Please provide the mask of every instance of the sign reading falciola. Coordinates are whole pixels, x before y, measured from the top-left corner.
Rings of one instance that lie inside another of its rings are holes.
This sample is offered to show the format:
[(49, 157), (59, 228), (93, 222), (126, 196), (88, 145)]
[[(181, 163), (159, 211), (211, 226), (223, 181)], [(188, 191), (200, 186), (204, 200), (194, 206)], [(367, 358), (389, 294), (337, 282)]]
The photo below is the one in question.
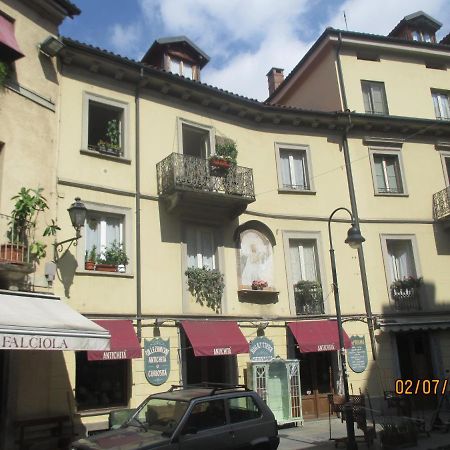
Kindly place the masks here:
[(274, 357), (274, 346), (273, 341), (265, 337), (258, 337), (250, 342), (249, 350), (250, 356), (250, 360), (254, 362), (266, 362), (271, 361)]
[(144, 369), (147, 380), (150, 384), (158, 386), (166, 382), (168, 379), (170, 371), (170, 348), (169, 339), (165, 340), (159, 338), (155, 338), (151, 340), (144, 339)]
[(350, 339), (352, 343), (352, 347), (347, 350), (347, 357), (348, 363), (350, 367), (354, 372), (359, 373), (363, 372), (367, 367), (368, 363), (368, 359), (367, 348), (365, 340), (365, 336), (351, 335)]

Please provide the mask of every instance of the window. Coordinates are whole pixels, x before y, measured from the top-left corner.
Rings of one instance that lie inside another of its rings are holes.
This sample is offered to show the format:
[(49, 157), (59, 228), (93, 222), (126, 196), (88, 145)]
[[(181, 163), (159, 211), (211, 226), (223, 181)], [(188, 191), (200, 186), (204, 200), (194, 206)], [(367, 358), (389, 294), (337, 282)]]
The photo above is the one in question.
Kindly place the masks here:
[(180, 136), (179, 134), (180, 152), (186, 155), (202, 158), (208, 158), (211, 154), (211, 149), (214, 148), (213, 141), (213, 133), (211, 128), (191, 123), (180, 119), (179, 124)]
[(380, 82), (366, 81), (361, 81), (365, 112), (371, 114), (376, 114), (385, 115), (389, 114), (388, 110), (386, 97), (384, 83)]
[(170, 72), (183, 76), (190, 79), (193, 79), (193, 66), (189, 63), (185, 61), (183, 61), (174, 57), (170, 57)]
[(255, 402), (253, 398), (249, 396), (240, 396), (242, 397), (230, 398), (228, 401), (229, 410), (231, 423), (237, 423), (249, 420), (255, 419), (261, 416), (261, 412), (258, 406)]
[(128, 406), (129, 396), (128, 376), (129, 372), (129, 360), (88, 361), (87, 356), (87, 352), (76, 352), (76, 377), (75, 394), (78, 410), (98, 409), (116, 407), (124, 407)]
[(185, 431), (188, 434), (190, 430), (195, 429), (199, 431), (226, 425), (227, 423), (225, 412), (225, 407), (224, 400), (211, 400), (198, 403), (193, 407), (184, 428), (183, 435)]
[[(95, 263), (104, 263), (116, 266), (117, 271), (123, 273), (131, 273), (132, 266), (131, 261), (132, 248), (131, 235), (131, 210), (127, 208), (118, 207), (85, 202), (86, 209), (88, 209), (82, 240), (77, 246), (81, 251), (78, 252), (78, 267), (88, 270), (94, 270), (94, 267), (88, 267), (85, 261), (92, 261), (91, 255), (97, 257)], [(126, 262), (118, 262), (123, 259), (123, 253), (128, 261)], [(101, 267), (95, 267), (95, 270), (101, 270)], [(116, 261), (107, 261), (112, 259)]]
[(386, 239), (386, 245), (389, 258), (388, 264), (391, 282), (404, 279), (410, 277), (416, 277), (417, 275), (415, 267), (412, 244), (411, 240), (405, 239), (398, 240), (394, 239)]
[(85, 117), (84, 122), (83, 140), (82, 145), (83, 149), (114, 157), (124, 157), (127, 151), (126, 138), (126, 126), (128, 119), (128, 106), (123, 103), (107, 99), (89, 94), (85, 94), (84, 101), (84, 113)]
[(407, 195), (400, 152), (393, 150), (378, 150), (370, 149), (370, 159), (372, 167), (372, 171), (375, 195)]
[(306, 315), (323, 314), (325, 310), (322, 287), (326, 285), (324, 282), (321, 257), (320, 234), (313, 232), (284, 232), (283, 234), (286, 259), (286, 268), (288, 279), (289, 294), (293, 311), (298, 315)]
[(449, 98), (447, 93), (437, 92), (432, 92), (432, 96), (435, 113), (437, 119), (446, 120), (450, 120), (450, 115)]
[(213, 229), (205, 227), (200, 227), (188, 226), (186, 232), (187, 256), (187, 266), (200, 268), (205, 267), (209, 269), (216, 269), (216, 248)]
[(313, 191), (311, 172), (310, 157), (309, 146), (302, 146), (275, 144), (278, 172), (278, 178), (279, 188), (281, 191), (302, 192), (309, 192)]
[(418, 30), (414, 31), (412, 31), (411, 35), (413, 40), (416, 41), (423, 42), (427, 42), (431, 43), (432, 42), (432, 38), (430, 34), (430, 33)]

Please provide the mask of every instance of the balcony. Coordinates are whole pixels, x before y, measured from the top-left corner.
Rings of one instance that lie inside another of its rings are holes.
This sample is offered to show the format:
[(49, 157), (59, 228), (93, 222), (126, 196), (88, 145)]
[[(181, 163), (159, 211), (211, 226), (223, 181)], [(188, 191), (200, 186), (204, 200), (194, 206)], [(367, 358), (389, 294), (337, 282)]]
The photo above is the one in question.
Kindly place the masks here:
[(12, 217), (0, 213), (0, 289), (21, 290), (28, 290), (27, 282), (27, 275), (33, 272), (34, 269), (30, 255), (29, 248), (26, 244), (29, 238), (28, 234), (29, 229), (26, 225), (25, 230), (26, 236), (20, 236), (14, 232), (21, 227), (15, 225)]
[(324, 308), (322, 287), (320, 283), (303, 281), (295, 284), (294, 287), (294, 295), (296, 311), (296, 315), (320, 315), (325, 313)]
[(450, 221), (450, 186), (434, 194), (433, 195), (433, 215), (435, 220), (443, 222), (444, 221)]
[(394, 307), (396, 311), (417, 311), (421, 310), (420, 299), (420, 287), (409, 287), (399, 288), (391, 287), (391, 296), (394, 302)]
[(158, 195), (165, 201), (168, 212), (176, 214), (182, 217), (193, 217), (210, 222), (220, 223), (224, 220), (230, 220), (242, 214), (246, 209), (248, 204), (255, 201), (252, 169), (232, 165), (229, 169), (220, 169), (212, 167), (207, 159), (177, 153), (173, 153), (157, 164)]

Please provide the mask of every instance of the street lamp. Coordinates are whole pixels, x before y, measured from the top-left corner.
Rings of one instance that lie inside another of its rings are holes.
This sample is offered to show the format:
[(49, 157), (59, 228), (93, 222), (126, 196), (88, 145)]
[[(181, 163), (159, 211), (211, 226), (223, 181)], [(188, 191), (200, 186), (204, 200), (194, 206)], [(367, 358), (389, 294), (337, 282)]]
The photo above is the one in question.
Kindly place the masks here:
[(344, 407), (347, 432), (347, 449), (353, 450), (358, 448), (355, 437), (353, 410), (350, 401), (348, 382), (348, 378), (346, 362), (346, 357), (344, 345), (344, 337), (340, 305), (338, 284), (334, 249), (332, 244), (331, 223), (333, 217), (335, 213), (341, 210), (345, 210), (351, 216), (352, 226), (348, 231), (345, 243), (349, 244), (351, 248), (358, 249), (365, 240), (361, 234), (359, 229), (354, 222), (352, 212), (343, 206), (334, 210), (331, 214), (328, 220), (328, 224), (331, 264), (333, 281), (333, 285), (339, 340), (341, 366), (342, 370), (344, 387), (345, 403)]

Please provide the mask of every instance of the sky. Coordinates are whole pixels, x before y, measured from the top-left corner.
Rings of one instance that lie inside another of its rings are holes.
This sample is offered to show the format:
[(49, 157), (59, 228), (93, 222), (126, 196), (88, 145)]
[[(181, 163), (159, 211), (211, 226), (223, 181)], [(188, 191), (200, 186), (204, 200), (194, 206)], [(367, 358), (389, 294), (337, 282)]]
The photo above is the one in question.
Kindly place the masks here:
[(185, 35), (212, 58), (202, 71), (202, 81), (237, 94), (264, 101), (268, 95), (266, 73), (273, 67), (283, 68), (286, 77), (312, 45), (328, 26), (345, 30), (387, 35), (404, 16), (421, 10), (441, 22), (443, 26), (437, 33), (438, 41), (450, 32), (450, 11), (448, 0), (357, 0), (92, 0), (72, 0), (83, 12), (73, 19), (66, 19), (60, 29), (60, 34), (139, 61), (151, 45), (157, 38)]

